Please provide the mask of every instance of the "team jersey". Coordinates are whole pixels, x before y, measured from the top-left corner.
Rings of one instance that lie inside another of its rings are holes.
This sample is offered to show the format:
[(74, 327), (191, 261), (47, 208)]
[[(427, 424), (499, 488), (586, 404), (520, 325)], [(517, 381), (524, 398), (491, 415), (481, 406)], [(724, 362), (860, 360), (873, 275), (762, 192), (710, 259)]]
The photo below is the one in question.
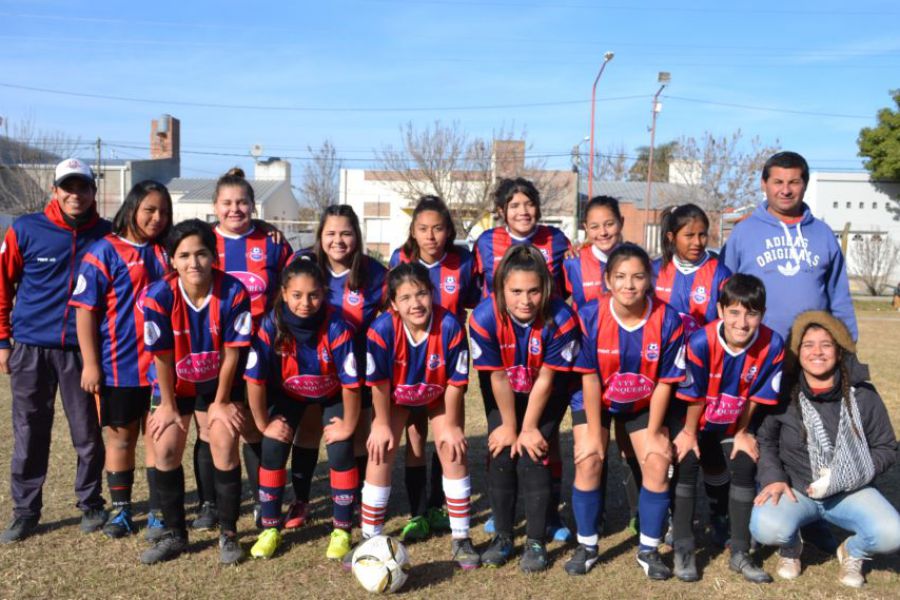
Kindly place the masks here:
[[(420, 259), (418, 261), (428, 269), (430, 279), (434, 288), (434, 303), (463, 318), (465, 314), (465, 309), (474, 307), (478, 303), (480, 292), (474, 270), (474, 257), (468, 249), (459, 246), (455, 246), (437, 262), (430, 264)], [(411, 262), (401, 248), (393, 252), (389, 264), (391, 269), (402, 263)]]
[(270, 308), (279, 287), (279, 275), (292, 253), (291, 247), (287, 242), (277, 243), (263, 231), (253, 227), (247, 233), (240, 235), (229, 235), (216, 226), (217, 250), (219, 261), (218, 268), (240, 280), (249, 294), (254, 323), (258, 323)]
[(652, 269), (656, 296), (664, 302), (669, 303), (681, 315), (684, 325), (686, 338), (708, 323), (717, 319), (717, 310), (716, 305), (721, 287), (731, 275), (731, 271), (713, 255), (707, 253), (698, 269), (687, 272), (679, 268), (673, 259), (663, 268), (661, 258), (652, 261)]
[(510, 246), (521, 244), (531, 244), (539, 250), (545, 259), (554, 282), (554, 293), (562, 298), (565, 288), (565, 283), (563, 279), (562, 266), (565, 253), (571, 248), (570, 242), (563, 232), (553, 226), (537, 225), (533, 233), (525, 238), (521, 238), (511, 235), (506, 227), (496, 227), (481, 234), (475, 244), (475, 263), (477, 272), (482, 280), (482, 299), (492, 295), (494, 271)]
[(443, 399), (448, 385), (460, 387), (468, 384), (468, 345), (463, 327), (452, 313), (439, 306), (434, 306), (427, 336), (418, 342), (414, 342), (399, 316), (391, 310), (377, 317), (368, 332), (366, 369), (366, 382), (369, 387), (389, 383), (393, 403), (404, 406), (428, 406)]
[(679, 383), (685, 379), (685, 365), (682, 321), (677, 312), (667, 304), (649, 297), (643, 319), (636, 326), (626, 327), (620, 322), (613, 309), (613, 298), (604, 298), (590, 302), (579, 309), (578, 313), (583, 333), (581, 350), (576, 360), (574, 370), (583, 373), (596, 373), (600, 377), (602, 407), (612, 413), (637, 413), (649, 407), (652, 394), (658, 383)]
[[(213, 393), (217, 390), (222, 347), (250, 347), (253, 326), (249, 296), (239, 280), (214, 268), (210, 293), (199, 308), (192, 304), (183, 289), (177, 274), (172, 273), (150, 286), (144, 301), (145, 318), (144, 343), (151, 354), (158, 355), (173, 352), (176, 378), (175, 395), (181, 397), (191, 397)], [(234, 384), (242, 374), (236, 373)]]
[(167, 258), (159, 244), (135, 244), (113, 233), (94, 243), (83, 257), (69, 306), (86, 309), (98, 314), (101, 364), (105, 385), (113, 387), (138, 387), (152, 385), (147, 375), (153, 357), (144, 348), (144, 330), (145, 318), (144, 299), (149, 285), (163, 278), (167, 271)]
[(275, 348), (276, 328), (274, 311), (270, 312), (263, 320), (253, 339), (252, 348), (248, 356), (244, 379), (260, 385), (279, 385), (281, 391), (289, 398), (300, 401), (318, 401), (331, 398), (342, 388), (356, 388), (360, 386), (359, 376), (353, 351), (351, 330), (342, 319), (329, 310), (315, 337), (310, 343), (300, 345), (288, 331), (280, 348)]
[(589, 301), (600, 297), (608, 291), (605, 280), (605, 274), (607, 259), (607, 255), (591, 244), (582, 246), (579, 256), (565, 259), (563, 263), (563, 274), (566, 293), (572, 297), (573, 305), (576, 309)]
[(762, 404), (777, 404), (780, 387), (784, 349), (784, 342), (780, 335), (764, 325), (760, 327), (748, 346), (742, 350), (736, 352), (727, 346), (723, 337), (722, 321), (714, 321), (690, 336), (687, 346), (687, 378), (676, 393), (677, 398), (690, 402), (705, 402), (705, 409), (700, 418), (700, 430), (733, 434), (740, 416), (748, 400)]
[(537, 320), (530, 323), (521, 323), (508, 315), (501, 317), (492, 296), (481, 302), (472, 313), (469, 323), (473, 361), (476, 369), (485, 371), (506, 370), (513, 392), (529, 394), (542, 366), (565, 372), (571, 371), (578, 352), (579, 334), (577, 319), (571, 308), (559, 298), (553, 298), (550, 302), (550, 319), (544, 323)]

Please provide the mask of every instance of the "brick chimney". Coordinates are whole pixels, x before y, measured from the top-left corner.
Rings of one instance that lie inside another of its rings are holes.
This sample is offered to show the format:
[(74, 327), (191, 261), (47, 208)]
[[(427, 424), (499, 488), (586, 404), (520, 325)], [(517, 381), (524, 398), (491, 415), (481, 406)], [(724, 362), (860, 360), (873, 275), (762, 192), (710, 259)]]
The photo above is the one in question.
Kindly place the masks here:
[(180, 121), (168, 114), (164, 114), (157, 120), (151, 120), (150, 159), (171, 159), (180, 160)]
[(525, 148), (525, 144), (524, 140), (494, 140), (493, 145), (493, 149), (492, 164), (495, 177), (502, 178), (514, 177), (520, 174), (524, 170)]

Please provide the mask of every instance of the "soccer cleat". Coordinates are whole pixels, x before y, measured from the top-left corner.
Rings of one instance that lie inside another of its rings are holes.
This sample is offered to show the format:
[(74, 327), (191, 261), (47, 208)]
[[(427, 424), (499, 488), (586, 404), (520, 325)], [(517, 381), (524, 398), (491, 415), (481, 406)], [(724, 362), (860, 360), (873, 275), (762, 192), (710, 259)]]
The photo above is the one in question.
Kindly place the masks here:
[(238, 542), (235, 534), (221, 534), (219, 538), (220, 564), (227, 565), (233, 565), (237, 564), (243, 559), (244, 555), (243, 551)]
[(599, 559), (598, 547), (579, 543), (572, 557), (564, 565), (565, 571), (570, 575), (583, 575), (587, 574)]
[(289, 506), (284, 522), (284, 529), (296, 529), (304, 526), (308, 520), (309, 514), (308, 504), (306, 502), (294, 501)]
[(450, 531), (450, 525), (449, 514), (445, 508), (432, 507), (427, 510), (426, 518), (432, 532), (441, 532)]
[(216, 505), (212, 502), (203, 502), (198, 511), (198, 515), (193, 521), (191, 525), (192, 529), (206, 531), (215, 529), (218, 525), (218, 515)]
[(640, 551), (637, 555), (637, 561), (642, 568), (649, 579), (654, 580), (665, 580), (670, 578), (672, 574), (670, 569), (664, 563), (658, 551), (654, 549), (652, 550)]
[(727, 515), (714, 515), (711, 519), (711, 538), (713, 542), (717, 547), (724, 548), (728, 547), (730, 540), (730, 523)]
[(351, 551), (351, 536), (350, 532), (340, 529), (334, 529), (331, 534), (329, 544), (326, 553), (326, 558), (334, 560), (340, 560)]
[(732, 551), (729, 563), (729, 568), (733, 571), (742, 574), (745, 580), (754, 583), (770, 583), (773, 581), (770, 575), (763, 569), (755, 565), (750, 557), (749, 553), (741, 551)]
[(483, 525), (483, 531), (487, 534), (492, 535), (496, 534), (495, 523), (492, 515), (488, 517), (488, 518)]
[(33, 533), (37, 526), (39, 521), (39, 517), (22, 517), (14, 516), (7, 528), (0, 535), (0, 543), (5, 544), (13, 543), (24, 539)]
[(149, 542), (154, 542), (160, 538), (165, 532), (165, 524), (160, 515), (159, 515), (154, 511), (149, 511), (148, 516), (145, 534), (145, 540)]
[(134, 533), (135, 528), (130, 509), (126, 508), (122, 508), (114, 515), (110, 519), (103, 527), (102, 532), (108, 537), (114, 539), (125, 537)]
[(627, 528), (633, 535), (639, 535), (640, 531), (640, 522), (639, 515), (637, 514), (630, 518)]
[(861, 588), (865, 583), (865, 578), (862, 572), (863, 566), (863, 559), (852, 557), (847, 549), (845, 540), (838, 548), (836, 553), (840, 565), (839, 578), (839, 582), (843, 585), (855, 588)]
[(676, 546), (673, 555), (673, 570), (675, 577), (681, 581), (688, 582), (695, 582), (699, 580), (699, 576), (697, 568), (695, 551), (692, 549), (680, 549)]
[(512, 540), (509, 536), (498, 534), (491, 541), (488, 547), (482, 555), (481, 559), (483, 565), (491, 567), (499, 567), (504, 565), (511, 557), (514, 549)]
[(405, 542), (414, 541), (418, 541), (426, 539), (430, 533), (430, 528), (428, 520), (422, 516), (415, 516), (404, 526), (400, 536), (400, 540)]
[(573, 536), (571, 531), (563, 522), (559, 514), (557, 513), (547, 521), (546, 530), (546, 538), (558, 542), (568, 542), (572, 540)]
[(527, 539), (524, 545), (522, 556), (520, 557), (519, 566), (520, 570), (525, 573), (536, 573), (544, 571), (549, 567), (549, 561), (545, 544), (537, 540), (531, 539)]
[(280, 531), (276, 528), (269, 528), (262, 531), (251, 549), (251, 556), (254, 558), (262, 558), (266, 559), (272, 557), (281, 543), (282, 539)]
[(451, 543), (452, 557), (459, 567), (465, 570), (471, 570), (479, 567), (481, 563), (481, 558), (474, 546), (470, 538), (464, 538), (460, 539), (453, 539)]
[(81, 521), (80, 528), (82, 532), (87, 534), (95, 532), (103, 528), (109, 517), (109, 513), (105, 510), (101, 508), (95, 508), (91, 509), (83, 510), (83, 515)]
[(141, 554), (140, 561), (146, 565), (150, 565), (174, 559), (180, 555), (186, 549), (187, 543), (187, 539), (171, 531), (167, 531), (164, 535), (159, 538), (152, 546)]

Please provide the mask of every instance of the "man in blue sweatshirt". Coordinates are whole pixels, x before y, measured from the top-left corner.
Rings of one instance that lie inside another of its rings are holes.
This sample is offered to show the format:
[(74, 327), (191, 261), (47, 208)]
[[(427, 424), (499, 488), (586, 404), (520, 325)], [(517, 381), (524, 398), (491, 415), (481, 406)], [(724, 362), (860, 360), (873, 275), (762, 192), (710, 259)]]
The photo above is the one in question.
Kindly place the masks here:
[(786, 339), (796, 316), (807, 310), (826, 310), (843, 321), (856, 341), (858, 333), (843, 254), (832, 230), (826, 223), (814, 217), (803, 200), (809, 178), (808, 164), (802, 156), (794, 152), (779, 152), (768, 159), (763, 168), (761, 185), (766, 198), (747, 219), (737, 224), (722, 251), (719, 259), (734, 272), (754, 275), (764, 282), (768, 296), (764, 323)]
[(98, 216), (96, 209), (96, 186), (91, 168), (77, 159), (66, 159), (56, 167), (51, 199), (44, 211), (18, 217), (7, 231), (0, 250), (0, 372), (9, 374), (12, 397), (12, 426), (14, 434), (10, 481), (14, 518), (0, 536), (0, 543), (15, 542), (28, 536), (38, 524), (42, 507), (42, 488), (47, 472), (55, 398), (59, 390), (78, 459), (75, 480), (75, 490), (82, 513), (81, 530), (87, 533), (101, 529), (107, 518), (101, 491), (104, 450), (94, 398), (80, 387), (82, 362), (76, 335), (75, 312), (68, 303), (82, 257), (91, 244), (110, 232), (110, 224)]

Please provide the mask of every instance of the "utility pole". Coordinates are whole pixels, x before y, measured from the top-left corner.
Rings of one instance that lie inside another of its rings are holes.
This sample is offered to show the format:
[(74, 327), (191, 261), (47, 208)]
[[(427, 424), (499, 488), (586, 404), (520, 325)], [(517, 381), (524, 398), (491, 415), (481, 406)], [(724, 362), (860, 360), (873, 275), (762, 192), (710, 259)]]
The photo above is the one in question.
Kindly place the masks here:
[(598, 83), (608, 62), (612, 60), (614, 56), (613, 51), (607, 51), (604, 55), (604, 60), (594, 81), (592, 89), (591, 111), (590, 132), (590, 153), (588, 169), (588, 198), (593, 197), (593, 189), (594, 151), (594, 140), (596, 91)]
[[(101, 213), (104, 218), (106, 215), (106, 210), (105, 199), (101, 192), (100, 186), (102, 182), (101, 161), (101, 154), (102, 144), (101, 139), (99, 136), (96, 141), (96, 166), (95, 171), (97, 190), (97, 195), (98, 203), (103, 209)], [(100, 201), (102, 197), (104, 199)]]
[(671, 77), (669, 72), (659, 72), (657, 82), (661, 84), (652, 101), (652, 124), (650, 130), (651, 134), (648, 161), (647, 180), (647, 188), (645, 202), (645, 210), (644, 243), (644, 247), (649, 249), (650, 235), (650, 205), (652, 189), (653, 171), (652, 172), (653, 165), (655, 132), (657, 116), (662, 107), (658, 99), (662, 91), (670, 81)]

